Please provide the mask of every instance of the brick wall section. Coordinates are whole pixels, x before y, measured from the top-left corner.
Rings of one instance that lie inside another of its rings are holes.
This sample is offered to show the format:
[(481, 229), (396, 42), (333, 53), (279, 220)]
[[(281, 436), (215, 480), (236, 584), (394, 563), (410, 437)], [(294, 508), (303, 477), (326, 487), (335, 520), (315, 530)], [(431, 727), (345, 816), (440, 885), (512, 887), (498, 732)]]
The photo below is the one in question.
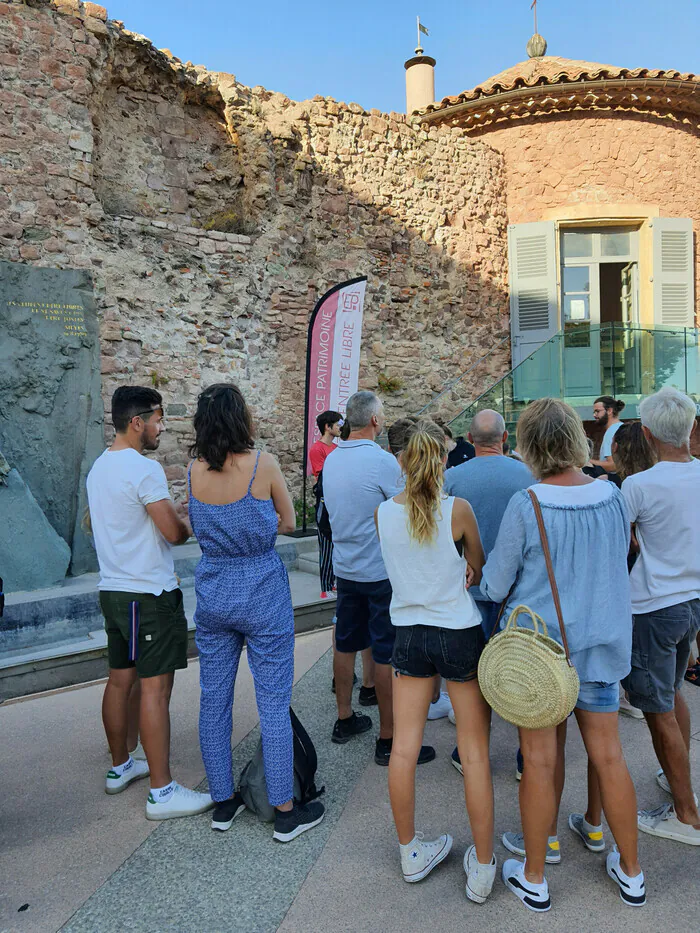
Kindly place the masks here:
[[(570, 204), (586, 203), (600, 205), (613, 202), (658, 205), (663, 216), (691, 217), (696, 231), (700, 229), (700, 129), (690, 123), (657, 118), (653, 114), (602, 112), (570, 113), (538, 118), (470, 134), (470, 138), (479, 138), (504, 154), (509, 224), (541, 220), (544, 210)], [(696, 295), (700, 278), (700, 250), (696, 250)]]
[[(199, 389), (215, 381), (236, 380), (252, 404), (262, 444), (277, 454), (296, 488), (302, 440), (305, 337), (309, 315), (317, 298), (337, 281), (363, 274), (369, 278), (360, 380), (363, 387), (377, 387), (382, 376), (400, 379), (404, 387), (385, 398), (390, 417), (417, 410), (447, 381), (488, 352), (508, 333), (503, 159), (491, 147), (447, 128), (424, 131), (398, 116), (320, 98), (300, 103), (178, 61), (107, 19), (103, 8), (73, 0), (0, 3), (0, 103), (9, 117), (0, 121), (0, 258), (46, 266), (90, 268), (101, 320), (104, 402), (124, 382), (158, 384), (167, 402), (169, 427), (159, 454), (177, 494), (183, 490), (192, 411)], [(449, 404), (451, 415), (510, 368), (507, 341), (464, 382)], [(202, 227), (223, 211), (236, 233)]]

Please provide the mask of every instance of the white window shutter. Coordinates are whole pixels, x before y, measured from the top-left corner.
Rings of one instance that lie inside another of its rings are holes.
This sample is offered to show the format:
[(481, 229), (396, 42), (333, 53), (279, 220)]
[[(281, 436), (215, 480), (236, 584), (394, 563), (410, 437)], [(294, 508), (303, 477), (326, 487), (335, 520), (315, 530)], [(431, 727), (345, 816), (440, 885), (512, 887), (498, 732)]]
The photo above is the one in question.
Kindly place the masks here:
[(512, 364), (514, 368), (560, 330), (557, 295), (556, 252), (556, 229), (553, 221), (509, 225), (508, 235), (509, 253)]
[(655, 326), (672, 327), (694, 327), (693, 229), (691, 218), (655, 218), (652, 222), (653, 246), (653, 294)]

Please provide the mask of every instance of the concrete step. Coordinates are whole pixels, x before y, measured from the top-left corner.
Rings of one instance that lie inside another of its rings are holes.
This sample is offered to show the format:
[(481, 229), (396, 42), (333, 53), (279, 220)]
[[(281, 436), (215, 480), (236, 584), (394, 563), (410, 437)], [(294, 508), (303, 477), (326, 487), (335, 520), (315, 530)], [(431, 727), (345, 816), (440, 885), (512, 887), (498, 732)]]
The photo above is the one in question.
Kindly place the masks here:
[(305, 555), (299, 558), (297, 564), (297, 570), (319, 577), (319, 571), (318, 554), (315, 555), (308, 557)]
[[(0, 620), (0, 701), (44, 690), (86, 682), (106, 675), (106, 640), (97, 595), (97, 574), (87, 574), (80, 577), (66, 580), (63, 585), (29, 593), (16, 593), (7, 595), (5, 616)], [(299, 633), (330, 625), (334, 612), (333, 601), (322, 601), (319, 596), (318, 566), (305, 558), (317, 548), (316, 537), (298, 539), (280, 536), (276, 547), (289, 572), (295, 618), (295, 630)], [(195, 541), (175, 549), (175, 563), (185, 600), (185, 610), (189, 622), (191, 651), (195, 653), (193, 616), (196, 603), (193, 582), (194, 570), (201, 554)], [(310, 565), (298, 570), (300, 560)]]

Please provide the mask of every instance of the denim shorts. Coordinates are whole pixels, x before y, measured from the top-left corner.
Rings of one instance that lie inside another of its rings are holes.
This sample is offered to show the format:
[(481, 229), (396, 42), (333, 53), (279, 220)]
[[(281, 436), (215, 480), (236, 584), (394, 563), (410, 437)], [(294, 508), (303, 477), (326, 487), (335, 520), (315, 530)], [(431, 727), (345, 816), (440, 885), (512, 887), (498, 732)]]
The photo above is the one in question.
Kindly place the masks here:
[(630, 702), (644, 712), (661, 713), (673, 711), (675, 702), (675, 694), (683, 682), (691, 649), (691, 644), (700, 626), (700, 599), (694, 599), (647, 613), (634, 615), (631, 668), (630, 674), (623, 680), (623, 685), (628, 692)]
[(336, 611), (336, 648), (339, 652), (350, 653), (361, 651), (371, 646), (374, 662), (381, 664), (390, 664), (394, 642), (394, 628), (391, 622), (390, 609), (392, 589), (388, 579), (375, 582), (358, 582), (336, 577), (337, 594)]
[(467, 682), (476, 679), (479, 659), (486, 643), (481, 625), (463, 629), (448, 629), (435, 626), (415, 625), (411, 626), (397, 626), (391, 665), (398, 673), (412, 677), (429, 678), (438, 674), (448, 681)]
[(576, 708), (584, 711), (595, 712), (617, 712), (619, 708), (619, 682), (610, 683), (598, 682), (581, 682)]

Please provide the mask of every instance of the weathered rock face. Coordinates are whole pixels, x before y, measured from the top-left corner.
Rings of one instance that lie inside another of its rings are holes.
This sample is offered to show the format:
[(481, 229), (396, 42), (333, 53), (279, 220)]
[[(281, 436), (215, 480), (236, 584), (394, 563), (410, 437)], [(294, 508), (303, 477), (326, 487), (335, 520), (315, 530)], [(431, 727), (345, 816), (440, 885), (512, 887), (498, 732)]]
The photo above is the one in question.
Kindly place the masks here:
[(71, 559), (71, 551), (68, 545), (55, 531), (28, 487), (16, 469), (11, 469), (5, 483), (0, 483), (0, 564), (5, 592), (12, 592), (37, 589), (54, 585), (63, 581)]
[(193, 406), (201, 388), (216, 381), (236, 380), (253, 406), (261, 442), (279, 456), (290, 480), (297, 486), (303, 436), (303, 388), (306, 327), (316, 299), (332, 284), (359, 275), (368, 275), (360, 385), (371, 388), (398, 382), (403, 386), (385, 398), (390, 418), (418, 410), (451, 378), (499, 346), (460, 386), (460, 401), (467, 402), (509, 368), (506, 279), (505, 195), (502, 157), (491, 148), (446, 127), (425, 132), (398, 114), (383, 114), (323, 98), (296, 104), (282, 95), (240, 85), (233, 76), (185, 66), (76, 0), (33, 0), (32, 6), (0, 1), (0, 102), (7, 116), (0, 124), (0, 258), (38, 265), (90, 269), (101, 326), (103, 394), (107, 408), (115, 386), (126, 382), (158, 385), (165, 397), (169, 428), (158, 454), (177, 493), (182, 490)]
[(80, 525), (85, 506), (84, 480), (87, 470), (102, 448), (103, 418), (100, 377), (100, 350), (91, 276), (85, 271), (35, 268), (28, 264), (0, 262), (0, 437), (0, 446), (10, 463), (17, 468), (57, 533), (72, 547), (74, 573), (94, 568), (94, 552)]

